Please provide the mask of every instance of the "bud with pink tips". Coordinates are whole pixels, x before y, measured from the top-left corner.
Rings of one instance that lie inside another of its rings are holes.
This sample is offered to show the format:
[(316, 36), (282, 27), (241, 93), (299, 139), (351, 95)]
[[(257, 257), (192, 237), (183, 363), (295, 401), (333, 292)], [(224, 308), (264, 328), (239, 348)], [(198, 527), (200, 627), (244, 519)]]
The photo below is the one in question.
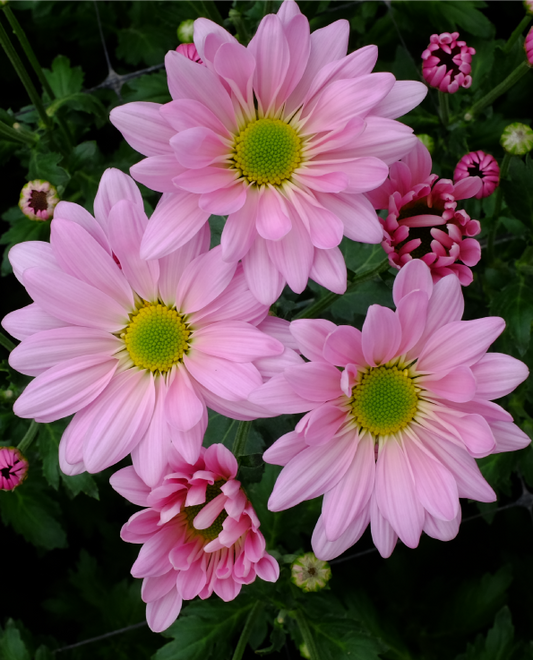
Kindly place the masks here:
[(474, 177), (480, 177), (482, 186), (474, 196), (477, 200), (490, 196), (499, 184), (500, 173), (500, 169), (496, 160), (493, 156), (482, 151), (478, 150), (464, 155), (456, 166), (453, 177), (455, 182)]
[(27, 475), (28, 467), (28, 462), (17, 448), (13, 447), (0, 447), (0, 490), (13, 490), (23, 482)]
[(471, 60), (476, 51), (473, 47), (468, 47), (465, 41), (459, 41), (459, 32), (445, 33), (431, 35), (428, 47), (421, 55), (423, 61), (422, 72), (424, 78), (430, 86), (447, 93), (454, 93), (461, 87), (468, 88), (472, 85), (471, 68)]
[(19, 203), (19, 207), (26, 217), (32, 220), (43, 221), (51, 219), (55, 208), (59, 201), (60, 201), (55, 187), (47, 181), (41, 180), (34, 180), (27, 183), (23, 188), (20, 195)]
[(125, 542), (144, 544), (132, 568), (132, 576), (143, 578), (142, 597), (147, 604), (147, 621), (153, 632), (161, 632), (170, 626), (179, 614), (183, 601), (199, 597), (204, 600), (214, 593), (227, 602), (237, 598), (243, 584), (250, 584), (257, 576), (273, 583), (279, 578), (279, 567), (275, 559), (266, 552), (265, 539), (259, 530), (260, 522), (239, 481), (235, 479), (239, 465), (232, 453), (223, 444), (215, 444), (203, 450), (194, 465), (185, 461), (177, 451), (172, 451), (167, 472), (156, 487), (150, 488), (140, 478), (132, 467), (124, 468), (111, 477), (111, 486), (127, 499), (146, 508), (132, 516), (122, 529), (121, 536)]

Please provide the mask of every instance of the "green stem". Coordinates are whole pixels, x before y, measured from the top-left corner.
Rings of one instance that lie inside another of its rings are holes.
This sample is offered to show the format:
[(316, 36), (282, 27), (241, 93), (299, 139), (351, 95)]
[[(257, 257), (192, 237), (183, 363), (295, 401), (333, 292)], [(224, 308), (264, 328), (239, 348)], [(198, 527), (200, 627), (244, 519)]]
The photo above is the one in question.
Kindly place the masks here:
[(27, 144), (33, 145), (38, 139), (36, 135), (27, 131), (17, 130), (0, 121), (0, 137), (6, 140), (10, 141), (21, 142)]
[(316, 647), (314, 639), (308, 625), (306, 618), (301, 610), (298, 609), (294, 611), (293, 616), (296, 620), (305, 645), (309, 654), (310, 660), (320, 660)]
[(517, 83), (531, 68), (527, 61), (522, 61), (515, 69), (505, 80), (491, 90), (488, 94), (478, 101), (465, 113), (464, 118), (467, 121), (471, 121), (481, 110), (490, 105), (500, 96)]
[(0, 43), (24, 86), (32, 103), (35, 107), (42, 121), (49, 131), (52, 127), (52, 122), (45, 109), (40, 97), (21, 60), (9, 39), (8, 34), (0, 23)]
[(450, 120), (449, 101), (448, 94), (443, 92), (439, 90), (438, 93), (439, 102), (440, 116), (442, 122), (445, 127), (449, 126)]
[(337, 294), (330, 292), (295, 316), (292, 320), (304, 318), (316, 318), (335, 301), (347, 293), (351, 293), (361, 284), (373, 279), (380, 274), (388, 269), (389, 265), (388, 256), (373, 269), (365, 272), (360, 275), (356, 275), (353, 280), (349, 282), (345, 294)]
[(514, 44), (533, 18), (531, 15), (527, 14), (513, 32), (507, 42), (503, 48), (503, 52), (506, 54), (510, 52)]
[(500, 168), (500, 184), (495, 194), (496, 194), (495, 205), (494, 212), (491, 219), (490, 227), (487, 239), (487, 248), (489, 263), (493, 263), (494, 259), (494, 252), (495, 238), (499, 221), (499, 216), (501, 211), (502, 201), (502, 195), (501, 182), (507, 175), (512, 155), (506, 152)]
[(16, 348), (16, 345), (7, 338), (4, 334), (0, 332), (0, 344), (10, 352)]
[(232, 452), (236, 458), (244, 454), (246, 443), (248, 436), (252, 423), (251, 421), (240, 421), (238, 426), (236, 435), (233, 443)]
[(17, 447), (23, 455), (25, 453), (32, 443), (36, 436), (39, 428), (39, 424), (34, 420), (32, 420), (28, 429), (24, 436), (20, 442)]
[(256, 601), (250, 611), (238, 642), (237, 646), (233, 655), (232, 660), (241, 660), (250, 636), (251, 632), (260, 613), (264, 606), (264, 603), (260, 601)]

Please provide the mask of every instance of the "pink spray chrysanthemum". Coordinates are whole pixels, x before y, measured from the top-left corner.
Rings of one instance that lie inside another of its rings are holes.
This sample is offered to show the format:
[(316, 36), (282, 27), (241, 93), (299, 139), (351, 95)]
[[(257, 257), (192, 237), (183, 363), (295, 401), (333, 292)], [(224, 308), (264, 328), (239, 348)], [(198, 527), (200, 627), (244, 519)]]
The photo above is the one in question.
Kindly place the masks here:
[(36, 220), (45, 221), (52, 218), (55, 208), (59, 201), (56, 188), (47, 181), (43, 180), (34, 180), (27, 183), (23, 188), (20, 195), (19, 203), (19, 207), (24, 214), (32, 220)]
[[(21, 417), (50, 422), (76, 413), (60, 443), (60, 464), (65, 473), (97, 472), (115, 463), (131, 452), (135, 468), (149, 485), (157, 483), (165, 467), (171, 441), (188, 460), (197, 460), (207, 422), (206, 403), (215, 407), (220, 400), (226, 413), (251, 405), (246, 402), (249, 393), (263, 383), (262, 370), (270, 376), (280, 358), (280, 369), (286, 366), (284, 345), (272, 336), (284, 322), (267, 322), (268, 308), (257, 301), (246, 286), (241, 266), (222, 261), (219, 247), (208, 252), (209, 232), (208, 225), (171, 256), (146, 262), (139, 258), (140, 240), (148, 222), (140, 192), (131, 178), (115, 169), (105, 171), (94, 203), (95, 219), (79, 205), (62, 201), (51, 226), (51, 242), (25, 242), (12, 248), (9, 256), (15, 273), (35, 302), (4, 317), (3, 327), (22, 342), (10, 353), (10, 366), (35, 378), (14, 404), (14, 412)], [(268, 332), (256, 328), (262, 322)]]
[(482, 151), (478, 150), (467, 154), (461, 158), (455, 169), (453, 176), (455, 182), (471, 177), (480, 177), (482, 184), (480, 190), (474, 195), (476, 199), (481, 199), (490, 196), (499, 184), (500, 173), (500, 169), (496, 160), (493, 156)]
[(529, 65), (533, 67), (533, 27), (528, 32), (524, 43), (524, 47), (527, 59)]
[(0, 490), (12, 490), (21, 484), (27, 476), (28, 466), (28, 462), (17, 448), (13, 447), (0, 447)]
[(471, 176), (454, 184), (450, 179), (438, 179), (437, 175), (431, 173), (432, 163), (430, 153), (419, 141), (414, 149), (405, 157), (391, 166), (389, 178), (379, 189), (366, 194), (376, 208), (388, 210), (386, 220), (381, 220), (384, 230), (383, 248), (388, 253), (391, 266), (399, 269), (413, 259), (420, 258), (430, 267), (434, 281), (451, 273), (456, 274), (462, 285), (467, 286), (472, 282), (473, 276), (470, 268), (477, 264), (481, 257), (481, 249), (478, 241), (474, 238), (481, 230), (479, 221), (471, 219), (465, 210), (457, 210), (457, 200), (467, 199), (477, 194), (482, 185), (481, 178)]
[(430, 86), (447, 93), (455, 93), (460, 87), (468, 88), (472, 85), (471, 68), (471, 60), (476, 51), (473, 47), (468, 47), (465, 41), (459, 41), (459, 32), (445, 33), (431, 35), (428, 47), (421, 55), (423, 61), (422, 72), (424, 78)]
[(185, 43), (180, 45), (176, 48), (176, 52), (177, 52), (183, 55), (192, 61), (200, 64), (204, 64), (203, 63), (198, 53), (194, 44), (192, 43)]
[(169, 467), (160, 483), (153, 488), (148, 488), (131, 467), (124, 468), (111, 477), (111, 486), (127, 499), (140, 506), (149, 507), (132, 516), (122, 529), (121, 536), (124, 541), (144, 544), (131, 571), (134, 577), (143, 578), (142, 597), (147, 604), (147, 618), (150, 628), (157, 633), (166, 629), (178, 617), (183, 601), (199, 596), (202, 600), (210, 597), (213, 591), (225, 601), (233, 600), (239, 593), (243, 584), (250, 584), (257, 577), (274, 583), (279, 577), (279, 567), (275, 559), (265, 551), (265, 540), (259, 529), (260, 521), (236, 477), (238, 466), (234, 455), (222, 444), (215, 444), (203, 450), (194, 465), (187, 462), (174, 450), (169, 457)]
[(155, 190), (169, 194), (154, 211), (143, 239), (141, 253), (144, 258), (160, 257), (174, 251), (202, 227), (211, 214), (227, 217), (221, 239), (223, 258), (230, 263), (242, 259), (246, 280), (257, 299), (269, 305), (278, 298), (286, 282), (296, 293), (304, 290), (309, 277), (331, 290), (342, 294), (346, 287), (346, 266), (338, 246), (343, 236), (365, 243), (380, 243), (383, 233), (375, 213), (362, 194), (382, 184), (388, 173), (388, 166), (412, 149), (415, 139), (410, 128), (394, 120), (418, 105), (427, 93), (426, 85), (413, 81), (396, 81), (391, 73), (371, 73), (377, 58), (377, 46), (366, 46), (346, 56), (350, 24), (343, 19), (310, 34), (309, 22), (293, 0), (285, 0), (277, 14), (266, 15), (247, 48), (217, 24), (202, 18), (195, 22), (195, 45), (204, 65), (199, 65), (171, 51), (165, 60), (172, 102), (164, 105), (136, 102), (112, 109), (110, 118), (132, 147), (148, 157), (131, 168), (132, 177)]
[(474, 459), (494, 453), (524, 448), (531, 441), (512, 421), (512, 417), (492, 400), (507, 395), (529, 375), (525, 364), (505, 354), (487, 352), (488, 348), (504, 329), (504, 319), (492, 317), (462, 322), (464, 302), (458, 278), (450, 275), (433, 284), (430, 270), (421, 260), (413, 260), (398, 273), (392, 290), (397, 311), (371, 304), (361, 332), (350, 326), (338, 326), (326, 320), (298, 320), (291, 323), (291, 331), (308, 363), (289, 368), (251, 395), (251, 399), (278, 413), (311, 411), (300, 420), (295, 430), (278, 439), (264, 454), (265, 461), (285, 466), (278, 478), (269, 501), (271, 511), (283, 510), (324, 494), (322, 514), (313, 533), (312, 546), (317, 557), (326, 560), (335, 558), (358, 540), (370, 521), (373, 541), (384, 558), (390, 555), (399, 537), (409, 548), (417, 547), (422, 532), (445, 541), (457, 535), (461, 517), (459, 496), (489, 503), (496, 498), (492, 489), (484, 480)]

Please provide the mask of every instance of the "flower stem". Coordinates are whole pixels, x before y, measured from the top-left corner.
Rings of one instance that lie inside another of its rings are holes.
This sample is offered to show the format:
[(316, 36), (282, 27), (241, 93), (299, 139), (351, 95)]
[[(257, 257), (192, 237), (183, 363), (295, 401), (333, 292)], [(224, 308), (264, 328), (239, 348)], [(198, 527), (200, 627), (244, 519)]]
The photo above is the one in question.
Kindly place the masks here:
[(241, 660), (250, 636), (251, 632), (260, 613), (264, 606), (263, 601), (256, 601), (249, 613), (234, 653), (231, 660)]
[(47, 114), (41, 99), (32, 81), (21, 60), (9, 39), (8, 34), (0, 23), (0, 43), (24, 86), (43, 123), (49, 131), (52, 127), (52, 122), (50, 118)]
[(38, 139), (36, 135), (27, 131), (17, 130), (0, 121), (0, 137), (6, 140), (10, 141), (21, 142), (26, 144), (33, 145)]
[(514, 44), (533, 18), (532, 16), (528, 14), (522, 20), (517, 27), (513, 32), (507, 42), (503, 48), (503, 52), (506, 54), (509, 53)]
[(39, 424), (34, 420), (32, 420), (29, 427), (24, 436), (20, 442), (17, 447), (22, 454), (24, 454), (30, 446), (35, 438), (37, 434), (39, 428)]
[(495, 239), (502, 203), (502, 194), (501, 183), (503, 179), (507, 174), (512, 156), (510, 153), (506, 152), (500, 168), (500, 183), (496, 192), (495, 206), (493, 215), (492, 215), (490, 227), (487, 239), (487, 248), (489, 263), (494, 262), (494, 249)]
[(233, 443), (232, 452), (237, 459), (244, 454), (247, 439), (252, 423), (251, 421), (240, 421), (237, 430), (235, 438)]
[(494, 88), (485, 96), (478, 101), (465, 113), (464, 118), (467, 121), (471, 121), (481, 110), (490, 105), (500, 96), (517, 83), (531, 68), (527, 61), (522, 61), (507, 78)]
[(10, 352), (16, 348), (16, 345), (7, 338), (4, 334), (0, 332), (0, 344)]
[(445, 127), (450, 123), (450, 119), (449, 102), (448, 94), (443, 92), (439, 90), (438, 93), (439, 102), (440, 116), (442, 122)]
[(303, 613), (299, 608), (293, 612), (293, 616), (296, 620), (305, 645), (309, 654), (310, 660), (320, 660), (316, 647), (314, 639), (310, 630), (306, 619)]
[[(345, 294), (337, 294), (330, 292), (295, 316), (293, 320), (304, 318), (315, 318), (318, 316), (334, 302)], [(388, 256), (374, 268), (359, 275), (356, 275), (352, 281), (348, 283), (347, 289), (345, 293), (351, 293), (361, 284), (373, 279), (381, 273), (387, 270), (389, 266)]]

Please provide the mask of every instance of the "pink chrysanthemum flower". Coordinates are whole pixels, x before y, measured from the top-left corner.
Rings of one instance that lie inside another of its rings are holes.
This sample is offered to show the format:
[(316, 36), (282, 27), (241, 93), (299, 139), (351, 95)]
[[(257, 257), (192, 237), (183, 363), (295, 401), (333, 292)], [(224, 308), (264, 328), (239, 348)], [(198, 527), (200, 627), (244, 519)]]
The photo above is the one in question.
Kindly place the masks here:
[(524, 46), (525, 51), (528, 62), (530, 66), (533, 66), (533, 28), (531, 28), (528, 33), (525, 39)]
[(132, 177), (155, 190), (171, 194), (154, 212), (142, 242), (141, 255), (150, 259), (171, 253), (200, 228), (212, 214), (227, 216), (221, 239), (223, 257), (228, 263), (242, 259), (246, 279), (255, 296), (262, 302), (269, 305), (278, 298), (286, 281), (296, 293), (305, 289), (309, 277), (339, 294), (346, 288), (346, 267), (338, 246), (343, 236), (365, 243), (380, 243), (383, 233), (374, 211), (361, 194), (382, 184), (388, 173), (388, 167), (411, 149), (415, 140), (410, 128), (393, 120), (418, 105), (428, 91), (421, 82), (397, 81), (391, 73), (371, 73), (377, 58), (377, 46), (367, 46), (346, 56), (350, 24), (343, 19), (310, 35), (309, 23), (293, 0), (285, 0), (277, 15), (266, 15), (247, 48), (239, 43), (228, 32), (205, 18), (195, 21), (195, 46), (205, 66), (200, 66), (171, 51), (166, 58), (169, 89), (174, 100), (166, 105), (136, 102), (113, 109), (110, 118), (132, 147), (148, 157), (131, 168)]
[(453, 273), (458, 277), (462, 285), (467, 286), (472, 282), (473, 276), (470, 268), (478, 263), (481, 257), (481, 249), (478, 241), (472, 238), (481, 232), (480, 222), (472, 220), (464, 210), (457, 210), (457, 201), (476, 195), (482, 184), (479, 177), (469, 177), (454, 184), (450, 179), (439, 179), (436, 174), (431, 174), (432, 162), (429, 153), (422, 143), (418, 142), (414, 149), (397, 163), (391, 165), (389, 177), (381, 187), (367, 194), (376, 209), (387, 209), (387, 218), (382, 221), (384, 232), (383, 248), (388, 253), (391, 266), (400, 269), (411, 260), (417, 258), (421, 259), (430, 267), (435, 282), (443, 276)]
[(471, 68), (471, 60), (476, 51), (473, 47), (468, 47), (465, 41), (459, 41), (459, 32), (445, 33), (431, 35), (430, 43), (421, 56), (423, 61), (422, 72), (424, 78), (430, 86), (447, 93), (455, 93), (460, 87), (468, 88), (472, 85)]
[(14, 447), (0, 447), (0, 490), (12, 490), (21, 484), (27, 476), (28, 466), (28, 462), (19, 450)]
[(149, 626), (155, 633), (164, 630), (178, 617), (183, 601), (199, 596), (202, 600), (210, 597), (213, 591), (225, 601), (233, 600), (240, 592), (242, 585), (253, 582), (256, 576), (275, 583), (279, 576), (279, 567), (275, 559), (265, 551), (265, 540), (259, 529), (260, 521), (236, 477), (238, 466), (233, 454), (221, 444), (215, 444), (203, 450), (195, 464), (188, 463), (174, 450), (169, 456), (169, 467), (160, 483), (150, 490), (131, 467), (124, 468), (111, 477), (111, 485), (127, 499), (141, 506), (148, 507), (132, 516), (122, 529), (121, 536), (125, 542), (144, 544), (131, 571), (134, 577), (143, 578), (142, 597), (147, 604), (146, 614)]
[(504, 320), (498, 317), (461, 321), (464, 303), (458, 278), (450, 275), (433, 284), (430, 269), (420, 259), (408, 263), (397, 276), (392, 290), (396, 311), (377, 305), (370, 306), (361, 332), (350, 326), (337, 326), (327, 320), (297, 320), (290, 327), (308, 363), (286, 369), (250, 397), (277, 413), (311, 410), (299, 422), (295, 430), (278, 439), (264, 454), (265, 461), (285, 466), (277, 480), (268, 504), (271, 511), (279, 511), (324, 494), (322, 514), (313, 533), (312, 545), (317, 558), (331, 560), (356, 543), (370, 521), (373, 541), (384, 558), (390, 555), (399, 537), (409, 548), (417, 547), (422, 531), (444, 541), (456, 536), (461, 518), (459, 496), (486, 502), (495, 500), (495, 494), (480, 474), (474, 458), (525, 447), (531, 441), (512, 421), (512, 417), (492, 400), (507, 395), (529, 375), (525, 364), (509, 356), (485, 351), (504, 329)]
[(22, 343), (10, 353), (10, 366), (34, 378), (13, 406), (16, 415), (46, 423), (76, 413), (63, 436), (60, 447), (61, 467), (66, 473), (97, 472), (115, 463), (132, 451), (133, 464), (147, 484), (157, 483), (164, 469), (171, 441), (189, 461), (197, 460), (207, 422), (206, 402), (221, 400), (229, 411), (247, 398), (250, 392), (263, 383), (262, 373), (253, 362), (257, 359), (270, 376), (279, 355), (281, 368), (285, 367), (283, 343), (255, 327), (268, 315), (268, 308), (258, 303), (245, 284), (242, 267), (222, 261), (219, 247), (208, 252), (209, 232), (208, 225), (172, 256), (146, 262), (139, 258), (140, 239), (148, 222), (139, 190), (130, 177), (112, 168), (104, 173), (94, 204), (96, 219), (78, 205), (62, 201), (51, 224), (51, 243), (29, 242), (13, 246), (9, 256), (15, 273), (35, 302), (5, 317), (2, 326)]
[(493, 156), (482, 151), (478, 150), (464, 155), (456, 166), (453, 176), (455, 182), (471, 177), (480, 177), (482, 184), (478, 192), (474, 195), (476, 199), (481, 199), (490, 196), (499, 184), (500, 173), (500, 169), (496, 160)]
[(36, 220), (45, 221), (52, 218), (54, 210), (59, 201), (59, 199), (56, 188), (47, 181), (41, 180), (34, 180), (27, 183), (23, 188), (20, 194), (19, 207), (24, 214), (31, 220)]
[(192, 43), (183, 43), (176, 48), (176, 52), (180, 53), (190, 60), (197, 63), (202, 64), (203, 63), (198, 53), (194, 44)]

